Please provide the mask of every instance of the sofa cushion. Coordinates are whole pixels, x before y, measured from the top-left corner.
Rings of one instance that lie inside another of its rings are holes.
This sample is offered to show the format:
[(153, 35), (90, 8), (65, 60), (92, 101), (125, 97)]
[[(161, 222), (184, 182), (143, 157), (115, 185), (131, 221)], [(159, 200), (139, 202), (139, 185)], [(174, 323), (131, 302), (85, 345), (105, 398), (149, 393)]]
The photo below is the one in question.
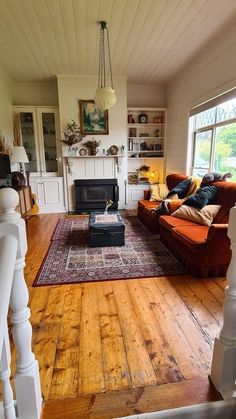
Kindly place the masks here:
[(191, 221), (202, 225), (209, 226), (211, 225), (214, 219), (219, 211), (221, 207), (220, 205), (207, 205), (200, 209), (185, 205), (183, 205), (179, 208), (174, 212), (173, 212), (172, 216)]
[(165, 184), (153, 184), (155, 185), (150, 185), (150, 193), (151, 191), (150, 201), (161, 201), (165, 199), (166, 199), (167, 195), (169, 191), (167, 185)]
[(188, 198), (185, 201), (185, 205), (196, 208), (201, 209), (205, 206), (213, 203), (216, 196), (218, 192), (218, 188), (215, 186), (204, 186), (206, 187), (202, 187), (197, 190), (196, 194), (192, 195)]
[(209, 227), (205, 226), (198, 226), (194, 225), (192, 226), (178, 226), (172, 229), (172, 234), (173, 238), (180, 240), (183, 244), (187, 245), (190, 248), (195, 252), (199, 252), (206, 251), (207, 249), (207, 239)]
[(162, 215), (159, 219), (159, 223), (166, 228), (171, 231), (174, 227), (181, 226), (196, 226), (196, 223), (175, 217), (174, 217), (171, 215)]
[(187, 194), (189, 187), (191, 183), (191, 179), (187, 179), (182, 181), (181, 181), (177, 186), (168, 193), (167, 198), (169, 198), (173, 195), (177, 194), (179, 199), (180, 197), (181, 199), (187, 196)]

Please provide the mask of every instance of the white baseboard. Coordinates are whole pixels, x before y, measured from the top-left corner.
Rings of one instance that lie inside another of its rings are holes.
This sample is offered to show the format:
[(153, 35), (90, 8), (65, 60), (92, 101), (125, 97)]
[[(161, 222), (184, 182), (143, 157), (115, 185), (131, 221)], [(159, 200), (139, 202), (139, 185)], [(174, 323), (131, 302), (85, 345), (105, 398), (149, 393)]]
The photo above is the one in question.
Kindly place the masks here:
[(124, 417), (119, 419), (191, 419), (231, 419), (236, 418), (236, 398), (232, 398), (232, 399), (209, 403), (173, 409), (145, 414), (135, 415)]

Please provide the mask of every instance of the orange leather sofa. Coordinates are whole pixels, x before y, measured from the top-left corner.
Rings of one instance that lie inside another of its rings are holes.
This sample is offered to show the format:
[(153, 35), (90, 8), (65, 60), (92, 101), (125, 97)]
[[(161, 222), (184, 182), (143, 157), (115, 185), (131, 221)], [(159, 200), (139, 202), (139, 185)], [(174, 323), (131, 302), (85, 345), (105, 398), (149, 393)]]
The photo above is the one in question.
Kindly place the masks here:
[[(148, 190), (144, 191), (144, 200), (140, 200), (138, 203), (138, 217), (147, 228), (152, 232), (159, 232), (159, 218), (152, 210), (157, 207), (160, 203), (162, 201), (149, 201), (150, 197), (150, 192), (151, 191)], [(173, 189), (179, 183), (184, 180), (188, 178), (187, 176), (180, 174), (171, 174), (166, 177), (166, 183), (169, 190), (169, 191)]]
[[(227, 235), (228, 223), (230, 209), (235, 205), (236, 199), (236, 183), (232, 182), (214, 182), (210, 184), (217, 186), (219, 190), (213, 204), (220, 204), (221, 208), (210, 227), (205, 226), (189, 221), (178, 218), (171, 215), (164, 215), (159, 218), (160, 232), (161, 240), (165, 245), (185, 266), (192, 275), (200, 277), (215, 276), (225, 276), (231, 257), (230, 241)], [(171, 201), (170, 204), (170, 211), (172, 214), (171, 207)]]

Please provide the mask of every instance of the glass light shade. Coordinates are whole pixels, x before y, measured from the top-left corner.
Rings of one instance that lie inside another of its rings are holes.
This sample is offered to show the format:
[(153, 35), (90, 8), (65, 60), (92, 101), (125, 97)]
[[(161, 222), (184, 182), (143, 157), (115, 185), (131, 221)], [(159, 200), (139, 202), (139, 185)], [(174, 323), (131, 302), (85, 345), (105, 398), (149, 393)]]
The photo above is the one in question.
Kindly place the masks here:
[(97, 89), (95, 94), (95, 98), (94, 98), (96, 106), (102, 110), (106, 110), (113, 106), (116, 102), (116, 97), (114, 89), (113, 89), (110, 87), (103, 87)]
[(11, 162), (14, 163), (27, 163), (29, 162), (28, 157), (26, 153), (25, 148), (22, 146), (15, 146), (13, 149), (11, 156)]

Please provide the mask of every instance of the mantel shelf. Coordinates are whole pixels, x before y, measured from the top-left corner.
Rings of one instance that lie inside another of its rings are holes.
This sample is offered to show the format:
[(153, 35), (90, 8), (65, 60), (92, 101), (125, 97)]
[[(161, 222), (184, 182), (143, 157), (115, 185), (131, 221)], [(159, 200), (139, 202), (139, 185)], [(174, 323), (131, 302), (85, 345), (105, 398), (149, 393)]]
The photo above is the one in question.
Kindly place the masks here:
[(88, 158), (94, 158), (92, 159), (101, 158), (105, 159), (108, 158), (113, 158), (122, 157), (126, 157), (126, 156), (122, 154), (123, 155), (118, 154), (116, 155), (98, 155), (92, 156), (93, 155), (80, 156), (75, 155), (77, 156), (75, 156), (65, 155), (62, 157), (71, 159), (76, 158), (76, 159), (79, 158), (83, 159)]

